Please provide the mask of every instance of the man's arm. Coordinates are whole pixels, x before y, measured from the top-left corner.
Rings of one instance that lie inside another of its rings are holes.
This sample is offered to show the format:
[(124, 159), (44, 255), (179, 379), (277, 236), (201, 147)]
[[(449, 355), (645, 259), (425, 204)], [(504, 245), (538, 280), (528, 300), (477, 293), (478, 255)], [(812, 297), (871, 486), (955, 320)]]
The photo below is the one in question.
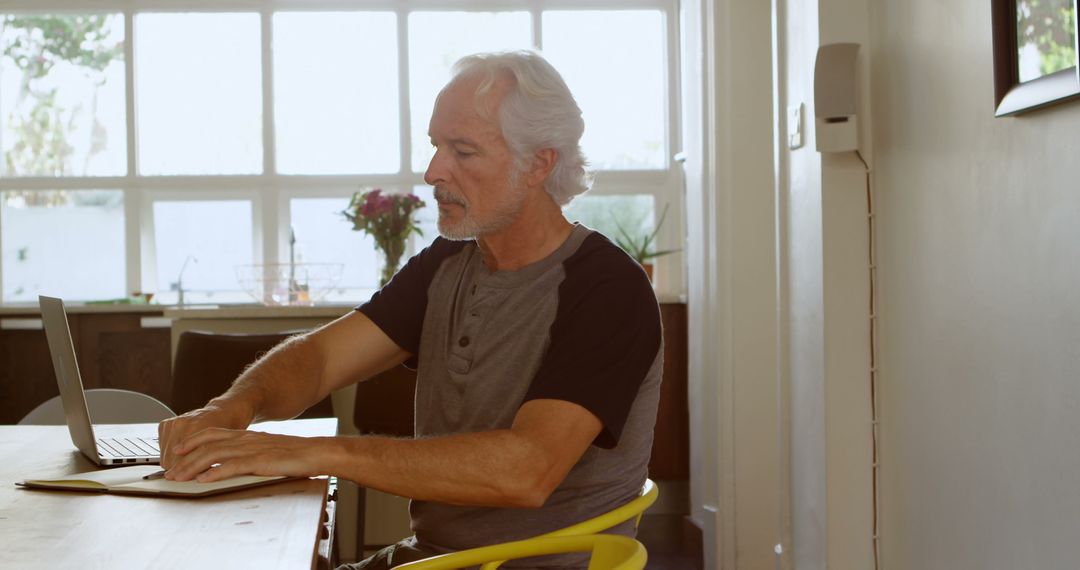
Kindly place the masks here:
[(455, 504), (500, 507), (540, 507), (600, 433), (601, 421), (580, 405), (560, 400), (532, 400), (522, 405), (509, 429), (462, 434), (413, 440), (373, 437), (297, 438), (223, 429), (205, 431), (190, 438), (178, 452), (182, 457), (167, 477), (178, 481), (194, 478), (207, 482), (242, 474), (309, 476), (328, 474), (352, 480), (360, 485), (407, 497)]
[(159, 441), (162, 453), (161, 464), (167, 469), (175, 465), (174, 449), (190, 436), (209, 428), (245, 429), (252, 421), (282, 419), (294, 417), (338, 388), (369, 377), (403, 361), (408, 355), (366, 316), (354, 311), (313, 332), (291, 338), (275, 348), (242, 374), (224, 394), (210, 401), (205, 407), (162, 422), (159, 426)]

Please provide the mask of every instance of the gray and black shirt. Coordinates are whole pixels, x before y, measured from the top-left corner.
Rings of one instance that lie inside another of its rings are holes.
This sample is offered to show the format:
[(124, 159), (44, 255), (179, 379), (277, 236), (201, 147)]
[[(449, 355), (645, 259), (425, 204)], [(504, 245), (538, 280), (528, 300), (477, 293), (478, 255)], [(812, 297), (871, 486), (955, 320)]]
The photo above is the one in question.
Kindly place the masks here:
[[(603, 235), (577, 224), (566, 241), (551, 255), (516, 271), (488, 271), (476, 243), (440, 239), (411, 259), (383, 289), (358, 308), (402, 348), (414, 355), (408, 363), (418, 370), (415, 406), (415, 434), (421, 437), (509, 428), (521, 404), (532, 399), (559, 399), (579, 404), (602, 421), (602, 432), (541, 509), (465, 507), (415, 499), (411, 504), (412, 527), (420, 547), (440, 552), (464, 549), (538, 535), (602, 514), (636, 497), (647, 475), (662, 371), (662, 333), (658, 305), (651, 285), (639, 265)], [(633, 524), (616, 530), (632, 535)]]

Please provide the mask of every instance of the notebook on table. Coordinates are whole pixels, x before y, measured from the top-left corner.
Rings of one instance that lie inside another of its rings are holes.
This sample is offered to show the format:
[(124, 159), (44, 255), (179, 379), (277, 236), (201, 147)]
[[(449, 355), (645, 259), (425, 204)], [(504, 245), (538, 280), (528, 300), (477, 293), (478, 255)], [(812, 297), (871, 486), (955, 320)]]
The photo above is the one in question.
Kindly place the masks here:
[(41, 315), (67, 424), (73, 443), (86, 456), (98, 465), (107, 466), (147, 463), (158, 463), (160, 459), (156, 430), (143, 433), (134, 432), (115, 437), (96, 437), (89, 413), (77, 362), (64, 303), (58, 298), (39, 296)]
[(143, 477), (158, 472), (160, 467), (152, 465), (133, 465), (126, 467), (67, 475), (59, 478), (41, 479), (29, 479), (15, 484), (26, 488), (155, 496), (168, 496), (196, 498), (234, 491), (284, 480), (290, 478), (283, 476), (241, 476), (208, 483), (202, 483), (194, 481), (178, 482), (160, 478), (147, 480)]

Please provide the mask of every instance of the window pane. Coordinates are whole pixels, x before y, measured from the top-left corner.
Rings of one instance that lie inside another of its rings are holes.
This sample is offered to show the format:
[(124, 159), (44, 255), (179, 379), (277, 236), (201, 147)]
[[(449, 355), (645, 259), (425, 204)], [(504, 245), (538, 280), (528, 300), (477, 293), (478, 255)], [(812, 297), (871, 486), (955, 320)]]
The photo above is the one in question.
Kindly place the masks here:
[(375, 173), (397, 172), (400, 164), (400, 147), (395, 14), (363, 12), (359, 13), (282, 13), (274, 15), (274, 73), (275, 129), (278, 172), (292, 174)]
[(451, 67), (460, 57), (478, 52), (517, 49), (528, 49), (531, 45), (531, 27), (529, 14), (525, 12), (416, 12), (409, 15), (409, 62), (412, 150), (412, 167), (415, 172), (424, 172), (433, 154), (427, 134), (428, 125), (436, 95), (448, 80)]
[(44, 15), (0, 15), (0, 138), (3, 156), (0, 172), (8, 176), (78, 176), (123, 175), (126, 171), (124, 27), (121, 15), (82, 14)]
[(178, 291), (182, 282), (185, 303), (208, 302), (245, 302), (253, 300), (241, 289), (237, 279), (236, 266), (253, 264), (252, 203), (245, 200), (221, 200), (217, 201), (157, 201), (153, 205), (156, 262), (158, 288), (157, 297), (161, 303), (175, 303), (178, 299)]
[(79, 300), (125, 297), (125, 262), (123, 193), (115, 190), (82, 190), (78, 191), (7, 191), (0, 194), (0, 240), (3, 244), (3, 298), (5, 302), (36, 301), (38, 293)]
[(141, 14), (136, 16), (135, 74), (138, 127), (139, 173), (147, 175), (251, 174), (262, 172), (262, 105), (260, 23), (258, 14)]
[(426, 185), (413, 187), (413, 192), (424, 202), (425, 206), (417, 210), (414, 214), (417, 224), (423, 235), (414, 235), (410, 238), (412, 245), (411, 251), (415, 253), (420, 251), (430, 245), (439, 235), (437, 224), (438, 220), (438, 205), (433, 196), (433, 187)]
[[(602, 233), (614, 242), (618, 240), (626, 241), (623, 232), (634, 241), (639, 242), (652, 233), (655, 227), (654, 200), (652, 194), (636, 195), (607, 195), (591, 196), (587, 195), (576, 198), (565, 208), (564, 213), (568, 220), (578, 222)], [(655, 243), (652, 249), (656, 250)]]
[(545, 56), (561, 72), (582, 109), (586, 127), (582, 142), (583, 150), (595, 169), (658, 169), (667, 167), (665, 140), (667, 82), (664, 75), (666, 47), (662, 14), (658, 11), (550, 11), (543, 14), (543, 43)]
[[(378, 288), (378, 260), (373, 239), (365, 233), (352, 231), (352, 226), (341, 213), (349, 204), (349, 198), (306, 198), (290, 200), (291, 221), (295, 237), (295, 259), (297, 263), (340, 263), (343, 267), (340, 280), (322, 300), (361, 300), (370, 295), (370, 290)], [(318, 291), (312, 290), (313, 300), (318, 300)]]

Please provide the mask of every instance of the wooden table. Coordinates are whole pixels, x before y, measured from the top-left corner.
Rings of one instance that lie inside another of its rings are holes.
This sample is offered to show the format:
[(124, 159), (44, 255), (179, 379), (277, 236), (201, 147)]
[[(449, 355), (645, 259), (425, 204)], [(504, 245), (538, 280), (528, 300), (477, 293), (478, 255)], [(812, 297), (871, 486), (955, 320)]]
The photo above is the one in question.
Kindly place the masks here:
[[(58, 476), (97, 468), (73, 447), (66, 426), (18, 426), (0, 425), (0, 569), (47, 568), (280, 568), (285, 569), (312, 568), (320, 565), (320, 539), (329, 534), (324, 527), (329, 482), (328, 478), (296, 480), (200, 499), (152, 498), (89, 493), (28, 490), (15, 487), (14, 483), (29, 478)], [(329, 418), (261, 424), (264, 431), (310, 436), (334, 435), (337, 421)], [(324, 539), (322, 550), (330, 550)]]

